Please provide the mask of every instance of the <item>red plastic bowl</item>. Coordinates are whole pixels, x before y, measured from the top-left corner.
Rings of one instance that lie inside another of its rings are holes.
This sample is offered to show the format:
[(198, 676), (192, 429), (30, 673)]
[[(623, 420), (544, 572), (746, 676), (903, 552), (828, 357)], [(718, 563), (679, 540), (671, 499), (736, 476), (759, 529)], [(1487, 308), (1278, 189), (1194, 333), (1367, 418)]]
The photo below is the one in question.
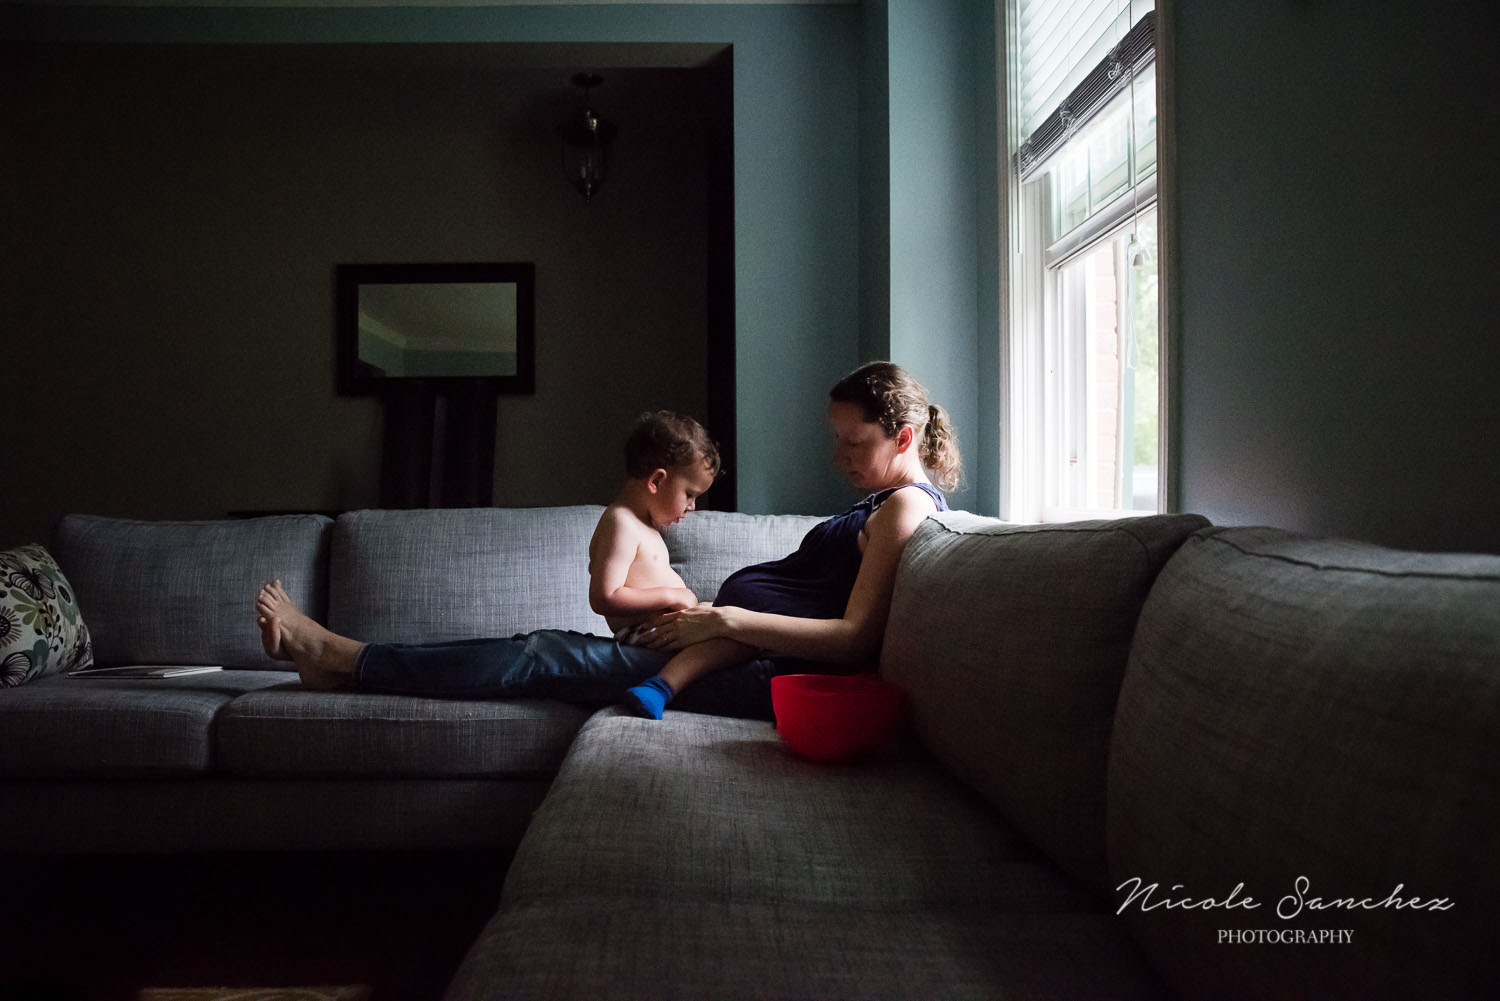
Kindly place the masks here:
[(844, 676), (804, 674), (775, 676), (771, 680), (771, 694), (777, 729), (786, 745), (797, 754), (814, 761), (828, 762), (852, 760), (873, 750), (886, 740), (899, 717), (905, 694), (892, 683), (872, 674)]

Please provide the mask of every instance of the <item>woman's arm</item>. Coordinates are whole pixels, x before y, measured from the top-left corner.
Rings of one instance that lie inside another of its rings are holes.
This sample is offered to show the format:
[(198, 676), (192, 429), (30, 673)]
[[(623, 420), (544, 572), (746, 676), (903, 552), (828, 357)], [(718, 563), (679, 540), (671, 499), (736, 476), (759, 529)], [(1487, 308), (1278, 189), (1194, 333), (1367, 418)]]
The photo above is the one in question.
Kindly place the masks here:
[(812, 619), (752, 611), (731, 606), (717, 607), (703, 606), (665, 614), (656, 620), (656, 638), (651, 645), (658, 648), (678, 649), (716, 637), (729, 638), (749, 646), (789, 656), (830, 663), (853, 664), (869, 661), (878, 654), (888, 616), (897, 568), (906, 545), (918, 525), (936, 509), (931, 499), (921, 490), (900, 490), (893, 494), (865, 523), (866, 542), (859, 571), (842, 619)]

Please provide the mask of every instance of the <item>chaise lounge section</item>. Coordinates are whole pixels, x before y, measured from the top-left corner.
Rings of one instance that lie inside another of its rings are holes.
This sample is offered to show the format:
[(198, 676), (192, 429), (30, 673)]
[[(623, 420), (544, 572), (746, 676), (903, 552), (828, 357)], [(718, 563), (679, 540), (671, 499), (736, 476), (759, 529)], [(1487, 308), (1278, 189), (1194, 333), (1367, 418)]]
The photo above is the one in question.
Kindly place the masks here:
[(912, 729), (873, 760), (837, 769), (791, 757), (766, 723), (672, 715), (659, 727), (607, 711), (588, 721), (520, 847), (493, 919), (455, 978), (450, 998), (891, 998), (1472, 999), (1497, 996), (1500, 974), (1486, 947), (1500, 816), (1500, 558), (1406, 553), (1266, 529), (1215, 529), (1190, 516), (1044, 527), (1009, 526), (953, 512), (921, 526), (903, 561), (879, 669), (909, 692)]

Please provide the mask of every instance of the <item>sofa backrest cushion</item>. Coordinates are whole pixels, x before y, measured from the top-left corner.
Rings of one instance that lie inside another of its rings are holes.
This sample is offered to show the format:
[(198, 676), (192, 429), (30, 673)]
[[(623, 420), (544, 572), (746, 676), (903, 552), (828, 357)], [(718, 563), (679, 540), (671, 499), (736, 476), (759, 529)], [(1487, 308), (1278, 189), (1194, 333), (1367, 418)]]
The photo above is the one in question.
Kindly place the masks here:
[[(1117, 715), (1110, 769), (1108, 837), (1112, 877), (1128, 891), (1160, 884), (1153, 898), (1225, 898), (1237, 888), (1260, 906), (1210, 909), (1146, 908), (1141, 896), (1123, 910), (1135, 936), (1182, 997), (1282, 998), (1495, 997), (1500, 965), (1494, 957), (1489, 909), (1500, 895), (1500, 783), (1500, 557), (1415, 554), (1348, 542), (1304, 538), (1270, 528), (1205, 531), (1185, 544), (1164, 570), (1143, 612)], [(1352, 936), (1309, 946), (1295, 936), (1343, 931)], [(1249, 941), (1223, 938), (1247, 930)], [(1446, 897), (1451, 909), (1428, 906)]]
[(1154, 516), (1116, 521), (1020, 526), (953, 511), (928, 518), (909, 542), (899, 571), (881, 658), (881, 672), (907, 691), (919, 737), (944, 764), (1000, 808), (1017, 827), (1070, 873), (1102, 894), (1108, 890), (1104, 845), (1105, 783), (1110, 726), (1138, 614), (1158, 571), (1177, 545), (1207, 521), (1194, 515)]
[(293, 601), (319, 619), (326, 608), (329, 519), (314, 514), (217, 521), (141, 521), (69, 514), (57, 525), (52, 552), (73, 585), (80, 611), (92, 637), (96, 666), (136, 664), (212, 664), (236, 668), (286, 669), (265, 655), (254, 620), (254, 599), (261, 585), (279, 577)]
[(746, 566), (781, 558), (795, 551), (808, 531), (824, 519), (820, 517), (795, 515), (754, 515), (726, 512), (706, 511), (693, 514), (663, 531), (673, 568), (701, 601), (713, 601), (723, 581), (733, 572)]
[[(588, 546), (603, 507), (597, 506), (533, 508), (354, 512), (340, 516), (333, 531), (330, 625), (337, 631), (367, 642), (429, 642), (530, 632), (537, 629), (569, 629), (606, 636), (608, 624), (590, 608), (588, 598)], [(761, 516), (720, 512), (697, 512), (664, 531), (672, 565), (701, 600), (712, 600), (724, 578), (739, 567), (788, 554), (818, 518), (798, 516)]]
[(599, 506), (358, 511), (341, 515), (334, 526), (331, 562), (330, 628), (364, 642), (439, 642), (480, 637), (508, 636), (545, 628), (608, 634), (606, 622), (590, 608), (588, 598), (588, 544), (603, 508)]

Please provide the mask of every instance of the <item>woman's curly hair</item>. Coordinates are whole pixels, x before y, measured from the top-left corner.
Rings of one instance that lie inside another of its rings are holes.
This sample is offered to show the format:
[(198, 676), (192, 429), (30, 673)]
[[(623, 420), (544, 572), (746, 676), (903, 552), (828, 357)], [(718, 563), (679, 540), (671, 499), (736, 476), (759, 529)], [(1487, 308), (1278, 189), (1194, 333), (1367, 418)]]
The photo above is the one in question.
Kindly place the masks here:
[(962, 465), (955, 429), (945, 409), (929, 401), (927, 390), (899, 366), (887, 361), (876, 361), (862, 366), (838, 382), (830, 392), (830, 400), (858, 405), (866, 421), (879, 424), (888, 438), (894, 438), (902, 426), (911, 426), (918, 435), (920, 460), (933, 475), (935, 484), (944, 491), (956, 489), (962, 480)]

